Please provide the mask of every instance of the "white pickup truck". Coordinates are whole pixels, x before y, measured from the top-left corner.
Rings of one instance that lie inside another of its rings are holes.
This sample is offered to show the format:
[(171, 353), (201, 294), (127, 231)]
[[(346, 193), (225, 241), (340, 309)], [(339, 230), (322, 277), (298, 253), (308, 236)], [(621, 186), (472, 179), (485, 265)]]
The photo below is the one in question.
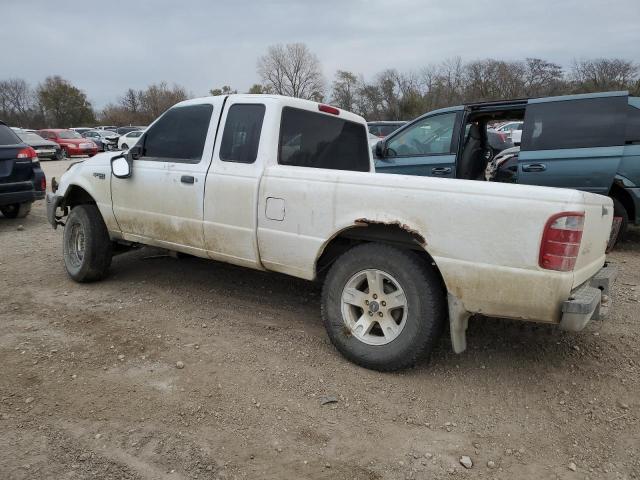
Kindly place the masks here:
[(578, 331), (609, 305), (608, 292), (616, 270), (604, 262), (614, 209), (610, 198), (574, 190), (375, 173), (364, 118), (326, 105), (281, 96), (233, 95), (187, 100), (168, 110), (148, 128), (136, 145), (124, 154), (105, 153), (71, 166), (47, 198), (48, 220), (53, 226), (64, 225), (63, 254), (67, 271), (74, 280), (85, 283), (106, 276), (115, 246), (150, 245), (255, 269), (272, 271), (323, 282), (322, 317), (332, 343), (349, 359), (365, 367), (383, 370), (407, 368), (432, 349), (448, 318), (454, 352), (465, 350), (468, 318), (475, 314), (557, 324), (563, 329)]

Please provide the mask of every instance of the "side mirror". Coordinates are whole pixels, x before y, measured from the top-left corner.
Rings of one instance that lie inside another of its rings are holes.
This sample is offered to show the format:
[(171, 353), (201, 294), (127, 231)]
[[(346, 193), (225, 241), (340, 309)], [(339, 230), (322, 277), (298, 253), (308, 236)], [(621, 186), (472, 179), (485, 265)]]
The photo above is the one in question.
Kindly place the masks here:
[(111, 158), (111, 170), (113, 175), (117, 178), (127, 178), (131, 177), (132, 173), (132, 165), (129, 159), (125, 154), (122, 154)]
[(143, 152), (142, 146), (136, 144), (128, 150), (128, 152), (132, 159), (136, 160), (140, 158), (142, 156)]
[(374, 151), (376, 157), (379, 158), (383, 158), (384, 156), (385, 144), (384, 140), (381, 140), (376, 143)]

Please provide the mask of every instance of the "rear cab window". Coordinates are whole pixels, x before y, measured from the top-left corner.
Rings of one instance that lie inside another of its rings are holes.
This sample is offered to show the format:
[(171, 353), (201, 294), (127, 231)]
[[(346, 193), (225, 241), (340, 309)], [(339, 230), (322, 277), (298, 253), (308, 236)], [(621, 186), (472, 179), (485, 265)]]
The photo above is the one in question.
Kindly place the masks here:
[(624, 144), (625, 126), (627, 111), (627, 96), (619, 96), (531, 103), (527, 105), (521, 144), (523, 151), (547, 150), (620, 146)]
[(368, 142), (368, 132), (364, 125), (327, 114), (289, 107), (284, 107), (282, 113), (278, 154), (278, 162), (282, 165), (339, 170), (366, 172), (370, 170), (370, 162)]

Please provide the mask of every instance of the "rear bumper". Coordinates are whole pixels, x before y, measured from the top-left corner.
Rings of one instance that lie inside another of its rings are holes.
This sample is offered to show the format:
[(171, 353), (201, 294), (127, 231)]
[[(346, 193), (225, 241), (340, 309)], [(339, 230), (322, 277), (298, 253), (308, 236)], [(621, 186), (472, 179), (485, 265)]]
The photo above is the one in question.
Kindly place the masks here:
[(562, 330), (571, 331), (579, 331), (585, 328), (589, 321), (606, 317), (611, 304), (610, 291), (613, 284), (617, 276), (617, 266), (605, 264), (593, 277), (571, 292), (571, 296), (562, 304), (562, 317), (559, 325)]
[(12, 191), (8, 191), (0, 192), (0, 206), (2, 206), (20, 203), (32, 202), (38, 200), (43, 199), (45, 195), (45, 191), (34, 190), (32, 189), (28, 190), (24, 190)]

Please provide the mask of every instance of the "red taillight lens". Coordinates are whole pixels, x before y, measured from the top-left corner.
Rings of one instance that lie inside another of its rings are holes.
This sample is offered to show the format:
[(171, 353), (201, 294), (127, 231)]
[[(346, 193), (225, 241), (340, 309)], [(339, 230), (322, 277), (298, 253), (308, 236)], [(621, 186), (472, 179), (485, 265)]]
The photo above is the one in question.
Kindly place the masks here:
[(319, 111), (335, 115), (339, 115), (341, 111), (337, 108), (336, 108), (329, 105), (321, 104), (318, 107)]
[(46, 177), (43, 176), (40, 183), (40, 190), (42, 191), (46, 191)]
[(22, 149), (18, 152), (17, 157), (17, 158), (22, 159), (27, 159), (25, 158), (33, 159), (37, 158), (37, 154), (35, 150), (31, 147), (27, 147), (27, 148)]
[(579, 250), (583, 232), (584, 222), (584, 212), (564, 212), (553, 216), (548, 220), (544, 230), (540, 249), (539, 266), (544, 269), (568, 272), (574, 269)]

